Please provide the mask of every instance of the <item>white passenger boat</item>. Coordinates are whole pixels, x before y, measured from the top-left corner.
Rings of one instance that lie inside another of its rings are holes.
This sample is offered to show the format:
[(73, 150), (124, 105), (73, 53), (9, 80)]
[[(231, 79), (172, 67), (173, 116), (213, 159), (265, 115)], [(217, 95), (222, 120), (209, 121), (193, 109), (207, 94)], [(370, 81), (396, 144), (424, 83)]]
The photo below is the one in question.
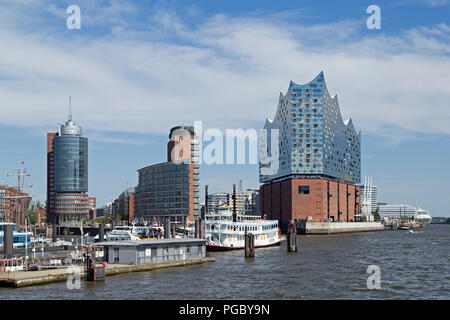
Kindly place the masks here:
[(432, 218), (430, 214), (426, 210), (419, 208), (418, 209), (416, 214), (414, 217), (414, 222), (417, 222), (414, 224), (422, 227), (424, 227), (430, 224), (432, 220)]
[[(160, 227), (150, 226), (146, 224), (143, 226), (133, 224), (132, 226), (116, 226), (106, 237), (107, 241), (113, 241), (136, 240), (142, 240), (155, 239), (157, 235), (158, 235), (160, 231)], [(96, 234), (95, 240), (97, 241), (100, 237)]]
[(255, 237), (254, 244), (255, 248), (279, 245), (284, 239), (281, 235), (281, 231), (276, 220), (265, 220), (258, 216), (240, 215), (235, 216), (237, 221), (233, 222), (233, 213), (229, 211), (216, 214), (209, 214), (205, 215), (205, 237), (207, 241), (206, 246), (208, 251), (220, 250), (245, 249), (245, 233), (252, 233)]
[(107, 241), (115, 241), (136, 240), (140, 240), (139, 236), (132, 233), (133, 227), (131, 226), (116, 226), (106, 237)]

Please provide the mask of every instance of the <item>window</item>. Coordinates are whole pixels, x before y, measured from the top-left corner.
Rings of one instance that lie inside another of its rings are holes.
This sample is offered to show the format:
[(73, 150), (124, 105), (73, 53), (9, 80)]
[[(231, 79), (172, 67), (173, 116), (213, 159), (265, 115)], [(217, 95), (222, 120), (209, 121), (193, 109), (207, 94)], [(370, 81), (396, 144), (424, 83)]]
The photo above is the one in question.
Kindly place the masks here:
[(115, 262), (119, 262), (119, 248), (114, 248), (113, 251), (113, 261)]
[(309, 186), (299, 186), (298, 190), (299, 194), (307, 194), (311, 193), (309, 191)]

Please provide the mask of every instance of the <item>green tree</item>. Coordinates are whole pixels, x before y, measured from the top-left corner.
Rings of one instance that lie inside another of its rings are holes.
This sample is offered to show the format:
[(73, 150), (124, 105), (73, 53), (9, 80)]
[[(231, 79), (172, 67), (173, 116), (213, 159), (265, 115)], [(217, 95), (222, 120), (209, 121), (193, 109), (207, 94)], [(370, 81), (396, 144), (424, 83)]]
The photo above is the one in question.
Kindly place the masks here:
[(27, 210), (26, 214), (26, 218), (28, 222), (29, 225), (35, 225), (38, 221), (39, 217), (38, 213), (33, 210)]
[(111, 221), (110, 217), (106, 216), (105, 216), (99, 221), (102, 221), (102, 223), (106, 224), (110, 223), (110, 219)]
[(374, 217), (374, 220), (378, 222), (381, 221), (381, 218), (379, 214), (378, 209), (372, 212), (372, 213)]
[(449, 217), (446, 221), (446, 224), (450, 224), (450, 219)]

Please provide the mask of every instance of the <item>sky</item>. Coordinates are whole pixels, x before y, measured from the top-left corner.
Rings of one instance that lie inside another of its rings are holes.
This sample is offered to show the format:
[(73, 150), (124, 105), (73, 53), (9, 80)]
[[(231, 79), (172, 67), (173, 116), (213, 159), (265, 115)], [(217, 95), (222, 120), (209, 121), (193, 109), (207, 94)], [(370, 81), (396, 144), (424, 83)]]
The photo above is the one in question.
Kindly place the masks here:
[[(426, 209), (434, 216), (450, 216), (448, 207), (450, 171), (450, 0), (346, 1), (274, 1), (158, 0), (128, 1), (92, 1), (0, 0), (0, 184), (15, 185), (16, 180), (6, 174), (16, 172), (21, 160), (30, 174), (26, 184), (33, 184), (30, 194), (44, 202), (46, 189), (46, 132), (57, 132), (57, 124), (68, 120), (68, 96), (72, 97), (73, 118), (89, 139), (89, 195), (97, 197), (97, 204), (102, 205), (113, 200), (126, 188), (137, 184), (137, 170), (145, 166), (165, 161), (169, 130), (173, 126), (201, 121), (204, 129), (262, 129), (266, 118), (274, 118), (280, 92), (285, 93), (291, 80), (299, 84), (307, 83), (323, 70), (330, 95), (338, 94), (343, 119), (351, 118), (357, 131), (361, 131), (362, 177), (370, 176), (379, 188), (380, 202), (412, 204)], [(208, 183), (210, 192), (230, 192), (233, 184), (242, 180), (245, 189), (259, 187), (257, 165), (202, 165), (200, 169), (200, 187)], [(66, 25), (69, 5), (79, 5), (81, 13), (81, 29), (69, 30)], [(381, 29), (367, 29), (366, 22), (370, 15), (365, 11), (370, 4), (381, 8)]]

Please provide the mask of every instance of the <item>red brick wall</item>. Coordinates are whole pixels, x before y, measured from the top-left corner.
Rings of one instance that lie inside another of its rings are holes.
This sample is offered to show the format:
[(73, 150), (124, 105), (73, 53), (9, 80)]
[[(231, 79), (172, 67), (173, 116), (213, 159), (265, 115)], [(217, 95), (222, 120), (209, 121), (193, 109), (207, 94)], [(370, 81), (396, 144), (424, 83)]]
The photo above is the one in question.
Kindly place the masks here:
[(46, 222), (52, 223), (55, 216), (54, 208), (50, 207), (54, 205), (55, 198), (55, 194), (53, 196), (49, 193), (54, 192), (54, 185), (51, 189), (50, 184), (54, 184), (54, 177), (50, 177), (50, 172), (54, 173), (54, 167), (53, 169), (54, 164), (51, 164), (51, 159), (54, 155), (50, 153), (53, 151), (53, 143), (54, 137), (58, 135), (58, 133), (54, 133), (48, 132), (47, 135), (47, 201), (46, 205), (47, 207), (46, 212)]
[(281, 182), (281, 206), (282, 204), (281, 211), (281, 220), (283, 221), (287, 221), (291, 219), (293, 206), (292, 198), (293, 200), (292, 189), (292, 180), (286, 180)]
[(135, 202), (135, 196), (134, 194), (130, 194), (129, 197), (129, 222), (132, 222), (134, 220)]
[[(192, 140), (197, 137), (185, 136), (175, 136), (173, 140), (169, 141), (167, 145), (167, 156), (168, 162), (181, 162), (184, 160), (191, 160), (191, 148)], [(172, 154), (173, 151), (173, 156)]]
[[(334, 218), (334, 222), (338, 220), (338, 185), (339, 187), (339, 211), (341, 212), (340, 221), (355, 221), (355, 190), (359, 190), (359, 187), (340, 182), (320, 178), (316, 179), (290, 179), (280, 182), (260, 186), (260, 203), (262, 214), (267, 216), (267, 219), (280, 220), (284, 222), (294, 219), (307, 219), (309, 216), (316, 220), (327, 221), (328, 217), (327, 190), (327, 183), (329, 183), (329, 192), (331, 196), (329, 204), (329, 215)], [(299, 186), (309, 186), (309, 194), (299, 194)], [(347, 185), (349, 195), (347, 203)], [(348, 217), (347, 214), (347, 205), (348, 207)], [(359, 195), (357, 200), (359, 203)]]

